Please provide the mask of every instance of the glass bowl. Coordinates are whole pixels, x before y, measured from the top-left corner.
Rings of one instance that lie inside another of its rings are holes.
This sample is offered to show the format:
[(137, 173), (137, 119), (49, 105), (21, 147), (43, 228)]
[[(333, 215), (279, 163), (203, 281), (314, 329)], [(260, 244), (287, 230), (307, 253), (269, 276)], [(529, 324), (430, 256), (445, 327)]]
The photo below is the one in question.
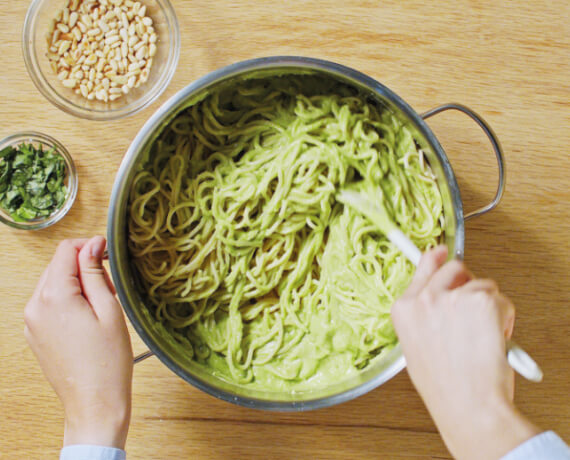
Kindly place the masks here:
[(67, 172), (65, 182), (67, 193), (65, 200), (62, 206), (51, 214), (49, 216), (22, 222), (15, 221), (10, 214), (0, 207), (0, 222), (17, 229), (30, 230), (36, 230), (45, 228), (54, 224), (61, 220), (71, 208), (75, 200), (78, 189), (78, 177), (74, 162), (66, 148), (59, 142), (50, 136), (36, 132), (26, 132), (24, 133), (18, 133), (5, 138), (0, 141), (0, 151), (9, 146), (15, 147), (25, 142), (30, 143), (37, 148), (40, 144), (45, 148), (50, 148), (54, 147), (63, 158), (65, 162)]
[(141, 0), (142, 5), (146, 6), (147, 15), (152, 18), (155, 31), (158, 37), (156, 51), (147, 81), (114, 101), (105, 102), (97, 100), (88, 100), (80, 94), (76, 94), (72, 89), (64, 87), (51, 66), (47, 54), (48, 49), (47, 36), (57, 13), (69, 4), (69, 0), (33, 0), (28, 10), (24, 23), (22, 41), (24, 60), (32, 81), (43, 95), (53, 104), (66, 112), (78, 117), (94, 120), (112, 120), (132, 115), (150, 104), (160, 96), (171, 80), (176, 69), (180, 52), (180, 34), (175, 12), (169, 0)]

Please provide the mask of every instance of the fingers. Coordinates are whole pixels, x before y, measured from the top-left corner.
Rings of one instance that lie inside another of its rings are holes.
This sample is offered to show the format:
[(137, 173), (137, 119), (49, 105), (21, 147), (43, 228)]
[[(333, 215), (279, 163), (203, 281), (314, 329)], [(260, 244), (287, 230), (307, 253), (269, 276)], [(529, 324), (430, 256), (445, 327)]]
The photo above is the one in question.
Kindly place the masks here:
[(499, 288), (497, 283), (494, 280), (490, 279), (476, 278), (478, 279), (473, 279), (465, 283), (462, 288), (467, 291), (485, 291), (491, 293), (499, 292)]
[(474, 279), (462, 285), (461, 290), (466, 293), (470, 292), (473, 293), (477, 292), (486, 293), (487, 297), (492, 303), (493, 307), (497, 309), (499, 317), (499, 322), (503, 330), (505, 338), (508, 339), (512, 336), (514, 328), (515, 314), (515, 309), (514, 305), (509, 298), (500, 292), (497, 284), (494, 280), (488, 279)]
[(47, 277), (49, 270), (49, 263), (48, 266), (45, 268), (40, 277), (34, 291), (32, 295), (32, 298), (37, 298), (42, 290), (44, 288)]
[(414, 296), (419, 294), (429, 282), (431, 278), (443, 264), (447, 257), (448, 251), (446, 246), (441, 245), (424, 253), (421, 259), (413, 279), (404, 296)]
[(68, 275), (73, 276), (77, 276), (78, 273), (77, 268), (77, 253), (85, 244), (89, 240), (85, 239), (71, 239), (67, 240), (63, 240), (58, 246), (49, 267), (51, 272), (55, 273), (58, 277)]
[(514, 305), (509, 298), (502, 294), (498, 292), (498, 305), (501, 324), (503, 325), (503, 329), (504, 333), (506, 339), (511, 339), (514, 329), (515, 317), (515, 309)]
[(61, 241), (48, 267), (42, 288), (48, 286), (60, 295), (72, 294), (76, 294), (77, 284), (69, 281), (78, 276), (77, 255), (79, 251), (87, 241), (86, 239), (75, 239)]
[(104, 267), (104, 274), (105, 280), (110, 291), (111, 291), (113, 295), (116, 295), (116, 290), (110, 277), (108, 272)]
[(473, 275), (471, 273), (466, 267), (463, 262), (456, 260), (452, 260), (444, 265), (444, 266), (433, 275), (429, 281), (428, 289), (432, 292), (439, 292), (447, 290), (451, 290), (462, 286), (469, 281), (473, 279)]
[(105, 248), (106, 242), (104, 238), (99, 235), (90, 239), (83, 247), (79, 253), (78, 257), (79, 267), (79, 273), (83, 295), (91, 305), (96, 314), (100, 318), (107, 317), (113, 319), (118, 315), (122, 317), (120, 309), (112, 291), (107, 283), (107, 278), (102, 263), (102, 256)]

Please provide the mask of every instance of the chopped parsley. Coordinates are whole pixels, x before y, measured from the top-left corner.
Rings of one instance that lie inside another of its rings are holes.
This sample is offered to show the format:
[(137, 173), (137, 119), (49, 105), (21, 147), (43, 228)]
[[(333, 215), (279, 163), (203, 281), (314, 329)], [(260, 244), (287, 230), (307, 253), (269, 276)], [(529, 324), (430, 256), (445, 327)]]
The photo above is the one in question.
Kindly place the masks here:
[(41, 143), (38, 148), (31, 144), (23, 143), (15, 147), (10, 146), (0, 150), (0, 205), (15, 221), (22, 222), (47, 217), (63, 206), (67, 193), (65, 182), (67, 171), (65, 160), (54, 147), (45, 151)]

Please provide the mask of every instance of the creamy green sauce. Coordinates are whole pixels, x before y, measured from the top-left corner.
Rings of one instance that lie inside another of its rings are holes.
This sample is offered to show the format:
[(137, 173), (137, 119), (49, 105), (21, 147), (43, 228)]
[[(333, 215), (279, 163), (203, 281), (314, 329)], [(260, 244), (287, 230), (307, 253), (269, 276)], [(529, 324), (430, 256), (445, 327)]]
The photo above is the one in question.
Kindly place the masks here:
[(350, 87), (308, 76), (246, 81), (236, 88), (213, 93), (178, 115), (157, 139), (144, 170), (135, 177), (129, 208), (129, 247), (150, 303), (149, 312), (184, 354), (227, 381), (261, 389), (294, 391), (320, 388), (358, 374), (397, 342), (390, 318), (390, 307), (410, 282), (414, 268), (371, 222), (336, 200), (338, 189), (358, 183), (371, 190), (386, 210), (387, 218), (405, 232), (421, 250), (436, 244), (441, 236), (443, 220), (441, 198), (434, 177), (408, 130), (386, 109), (368, 101)]

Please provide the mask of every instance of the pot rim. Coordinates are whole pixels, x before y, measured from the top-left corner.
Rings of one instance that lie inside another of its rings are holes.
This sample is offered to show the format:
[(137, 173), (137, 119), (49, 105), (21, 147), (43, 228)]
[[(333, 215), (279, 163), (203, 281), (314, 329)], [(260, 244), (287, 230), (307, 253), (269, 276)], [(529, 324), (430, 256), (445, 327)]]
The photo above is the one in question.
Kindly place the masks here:
[(399, 96), (381, 83), (363, 73), (346, 66), (325, 60), (298, 56), (273, 56), (238, 62), (214, 71), (189, 84), (174, 95), (157, 110), (146, 122), (131, 143), (120, 165), (111, 194), (108, 219), (108, 248), (111, 273), (120, 302), (135, 330), (152, 352), (171, 370), (190, 384), (217, 398), (243, 406), (252, 408), (277, 411), (301, 411), (327, 407), (349, 401), (366, 393), (386, 382), (403, 370), (406, 365), (399, 343), (392, 351), (398, 356), (392, 363), (376, 376), (354, 387), (335, 394), (303, 401), (275, 401), (242, 396), (214, 387), (190, 374), (161, 349), (142, 326), (129, 302), (118, 268), (119, 262), (116, 249), (121, 242), (116, 226), (126, 204), (118, 201), (124, 188), (128, 173), (135, 164), (140, 149), (147, 144), (155, 132), (168, 117), (178, 112), (189, 98), (208, 87), (233, 77), (258, 70), (285, 69), (305, 69), (311, 71), (321, 71), (354, 83), (359, 87), (363, 87), (393, 103), (421, 134), (433, 150), (440, 161), (444, 176), (450, 190), (450, 196), (455, 222), (455, 233), (453, 237), (454, 257), (462, 259), (464, 250), (464, 228), (463, 207), (455, 175), (444, 151), (434, 134), (421, 116)]

